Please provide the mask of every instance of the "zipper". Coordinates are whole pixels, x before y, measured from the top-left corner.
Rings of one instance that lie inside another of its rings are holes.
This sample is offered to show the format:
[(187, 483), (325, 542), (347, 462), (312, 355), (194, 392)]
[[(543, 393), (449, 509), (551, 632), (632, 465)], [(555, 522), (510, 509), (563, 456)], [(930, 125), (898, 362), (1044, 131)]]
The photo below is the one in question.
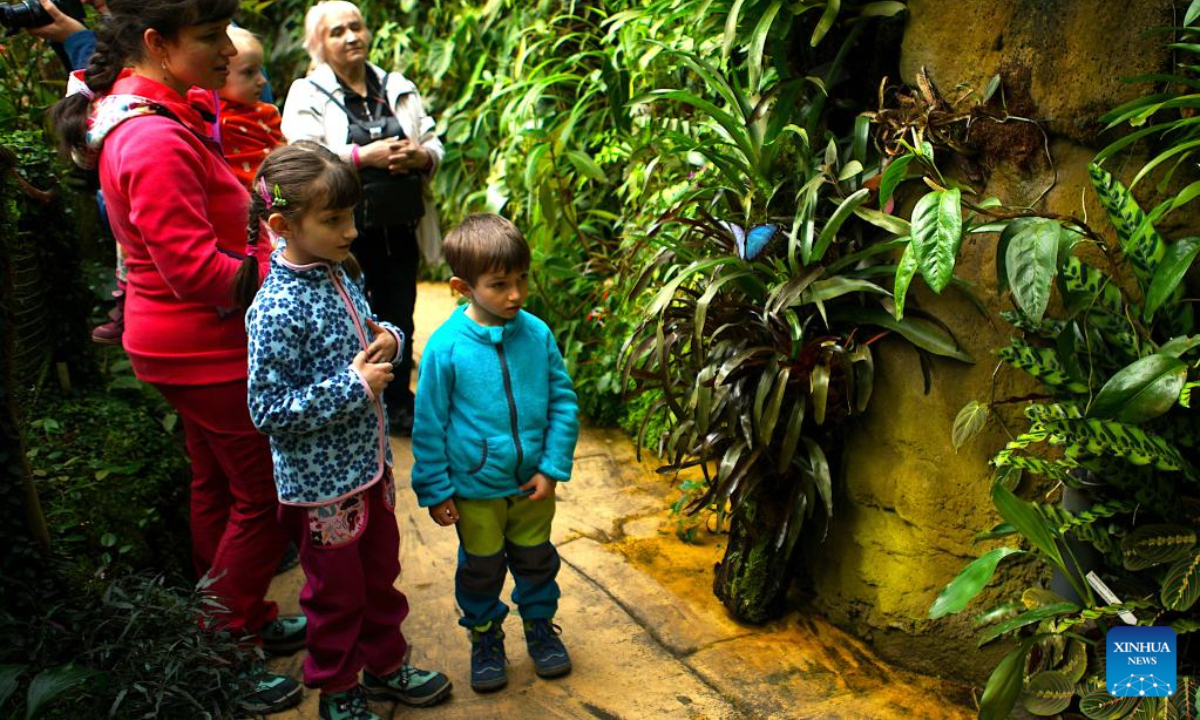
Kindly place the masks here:
[(518, 416), (512, 389), (512, 384), (504, 350), (502, 345), (497, 343), (496, 347), (502, 371), (505, 391), (509, 407), (511, 429), (516, 450), (516, 463), (515, 476), (520, 482), (520, 468), (523, 463), (523, 452), (519, 435)]
[[(351, 319), (363, 350), (368, 349), (368, 343), (358, 315), (333, 266), (328, 266), (327, 271), (332, 282), (343, 302)], [(380, 465), (385, 464), (385, 438), (384, 429), (385, 424), (382, 407), (382, 400), (381, 396), (375, 396), (374, 403), (377, 416), (378, 456)]]

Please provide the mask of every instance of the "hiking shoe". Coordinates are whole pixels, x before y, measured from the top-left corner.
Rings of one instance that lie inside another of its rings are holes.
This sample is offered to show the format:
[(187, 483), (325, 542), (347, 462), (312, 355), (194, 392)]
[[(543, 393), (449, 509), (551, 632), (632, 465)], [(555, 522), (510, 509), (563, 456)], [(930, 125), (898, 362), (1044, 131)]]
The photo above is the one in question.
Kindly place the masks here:
[(364, 669), (362, 685), (367, 697), (374, 700), (394, 700), (410, 706), (421, 707), (432, 705), (440, 701), (449, 695), (452, 689), (452, 684), (445, 675), (439, 672), (421, 670), (405, 663), (399, 670), (385, 676), (377, 676)]
[(572, 668), (571, 661), (563, 643), (558, 637), (561, 633), (561, 628), (547, 619), (538, 619), (524, 621), (525, 635), (529, 653), (534, 662), (536, 674), (543, 678), (554, 678), (568, 674)]
[(248, 694), (239, 700), (238, 704), (241, 709), (253, 715), (270, 714), (283, 711), (299, 704), (302, 696), (301, 684), (289, 676), (259, 670), (252, 678), (252, 688)]
[(324, 720), (381, 720), (379, 716), (369, 710), (363, 689), (360, 685), (356, 685), (350, 689), (336, 693), (324, 693), (320, 694), (319, 711), (319, 719)]
[(507, 661), (504, 646), (504, 633), (497, 621), (493, 621), (484, 626), (471, 630), (472, 649), (471, 654), (471, 688), (477, 692), (487, 692), (500, 689), (507, 684), (506, 665)]
[(116, 306), (108, 314), (111, 321), (98, 326), (92, 330), (92, 340), (98, 344), (107, 345), (121, 345), (124, 328), (124, 292), (117, 297)]
[(261, 629), (259, 634), (264, 652), (274, 655), (284, 655), (293, 653), (305, 647), (306, 640), (307, 620), (304, 615), (296, 616), (281, 616), (270, 622)]

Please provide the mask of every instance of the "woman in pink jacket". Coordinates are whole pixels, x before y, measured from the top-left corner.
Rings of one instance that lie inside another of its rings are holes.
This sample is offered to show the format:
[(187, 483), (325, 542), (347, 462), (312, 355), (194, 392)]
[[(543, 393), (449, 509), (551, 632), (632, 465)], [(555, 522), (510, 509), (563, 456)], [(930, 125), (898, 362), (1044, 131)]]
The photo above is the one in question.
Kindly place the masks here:
[[(304, 618), (279, 618), (277, 606), (264, 598), (286, 541), (278, 519), (269, 443), (252, 425), (247, 408), (247, 344), (243, 312), (232, 296), (233, 279), (243, 262), (258, 262), (262, 275), (266, 273), (269, 243), (247, 246), (247, 192), (227, 165), (212, 134), (212, 118), (186, 98), (224, 85), (235, 49), (225, 31), (238, 0), (110, 0), (111, 18), (99, 28), (97, 49), (87, 70), (73, 77), (68, 96), (54, 110), (62, 143), (78, 160), (97, 167), (113, 230), (124, 250), (128, 276), (123, 343), (138, 378), (158, 388), (182, 419), (192, 464), (191, 525), (196, 571), (211, 578), (209, 589), (230, 612), (219, 620), (236, 634), (258, 635), (267, 651), (295, 651), (305, 644)], [(300, 685), (289, 677), (263, 673), (245, 705), (250, 712), (273, 712), (300, 701)]]

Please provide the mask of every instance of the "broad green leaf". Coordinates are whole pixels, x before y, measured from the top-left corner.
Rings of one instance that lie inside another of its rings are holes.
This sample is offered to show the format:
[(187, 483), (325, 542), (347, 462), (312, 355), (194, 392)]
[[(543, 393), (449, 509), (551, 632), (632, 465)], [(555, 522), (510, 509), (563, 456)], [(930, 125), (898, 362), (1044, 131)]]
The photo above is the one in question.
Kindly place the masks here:
[(1065, 573), (1067, 569), (1057, 542), (1055, 530), (1050, 526), (1043, 515), (1031, 504), (1015, 496), (1011, 491), (999, 484), (994, 484), (992, 488), (992, 499), (1002, 518), (1011, 524), (1043, 554), (1049, 562)]
[(1132, 571), (1142, 570), (1146, 568), (1178, 561), (1188, 556), (1196, 544), (1197, 535), (1195, 530), (1180, 525), (1160, 524), (1138, 526), (1121, 541), (1121, 554), (1125, 568)]
[(6, 664), (0, 666), (0, 707), (1, 709), (16, 690), (18, 686), (20, 676), (27, 670), (28, 666), (19, 664)]
[(878, 0), (880, 1), (870, 2), (865, 5), (860, 12), (860, 17), (892, 17), (907, 10), (907, 6), (904, 2), (900, 2), (893, 0)]
[(759, 425), (759, 440), (764, 444), (769, 444), (773, 436), (784, 398), (787, 392), (790, 373), (790, 368), (786, 367), (779, 370), (778, 377), (761, 415)]
[(819, 363), (811, 369), (809, 378), (810, 382), (810, 394), (813, 400), (813, 418), (817, 425), (823, 425), (825, 418), (829, 388), (830, 372), (829, 366), (823, 363)]
[(909, 222), (901, 218), (870, 208), (860, 207), (855, 210), (855, 214), (862, 219), (897, 236), (908, 236), (911, 232), (911, 226)]
[(829, 310), (828, 315), (830, 322), (841, 321), (859, 324), (875, 325), (898, 333), (914, 345), (933, 354), (958, 360), (965, 363), (974, 364), (972, 357), (961, 349), (951, 336), (939, 327), (926, 321), (909, 318), (897, 320), (889, 313), (881, 308), (839, 306)]
[(1151, 223), (1128, 189), (1104, 169), (1093, 163), (1089, 167), (1089, 175), (1098, 197), (1116, 231), (1126, 257), (1130, 260), (1141, 283), (1150, 283), (1165, 252), (1165, 242)]
[(912, 244), (919, 270), (931, 289), (938, 294), (948, 285), (953, 274), (957, 250), (962, 236), (961, 194), (958, 188), (930, 192), (918, 202), (913, 211), (911, 223), (912, 229)]
[(1097, 395), (1089, 411), (1089, 415), (1102, 418), (1114, 419), (1124, 423), (1139, 424), (1164, 414), (1176, 404), (1187, 377), (1187, 365), (1177, 358), (1168, 355), (1154, 354), (1142, 358), (1119, 371), (1105, 384)]
[(792, 408), (780, 449), (777, 470), (782, 475), (791, 463), (799, 440), (806, 409), (806, 395), (801, 394), (797, 396)]
[(763, 68), (763, 56), (765, 44), (773, 22), (783, 4), (782, 0), (774, 0), (762, 15), (752, 35), (748, 59), (750, 88), (752, 92), (759, 92)]
[(1200, 251), (1200, 237), (1192, 237), (1178, 240), (1168, 246), (1163, 257), (1156, 270), (1147, 293), (1143, 315), (1147, 321), (1152, 320), (1156, 312), (1172, 297)]
[(980, 703), (978, 716), (979, 720), (1008, 720), (1022, 690), (1025, 664), (1033, 640), (1025, 640), (999, 663), (987, 681)]
[(824, 451), (815, 441), (808, 437), (803, 438), (809, 454), (809, 460), (818, 493), (826, 507), (827, 517), (832, 517), (833, 510), (832, 479), (829, 465)]
[(988, 628), (980, 637), (977, 644), (981, 647), (991, 642), (1000, 636), (1021, 628), (1038, 623), (1050, 618), (1073, 613), (1080, 611), (1079, 605), (1067, 602), (1049, 605), (1025, 612)]
[(918, 269), (911, 242), (905, 249), (896, 270), (893, 293), (894, 318), (898, 321), (902, 321), (908, 289)]
[(94, 671), (88, 668), (67, 664), (46, 669), (36, 675), (31, 682), (27, 692), (26, 711), (26, 720), (31, 720), (44, 705), (53, 701), (61, 695), (94, 675)]
[(1070, 704), (1075, 695), (1074, 683), (1065, 673), (1056, 671), (1037, 672), (1026, 685), (1021, 702), (1030, 713), (1043, 717), (1055, 715), (1065, 710)]
[(1200, 347), (1200, 335), (1194, 336), (1181, 336), (1173, 338), (1159, 348), (1158, 354), (1179, 358), (1197, 347)]
[(601, 168), (596, 164), (592, 158), (582, 151), (574, 150), (569, 150), (566, 153), (568, 159), (580, 173), (589, 178), (598, 182), (605, 182), (607, 177)]
[(1190, 26), (1200, 15), (1200, 0), (1192, 0), (1187, 9), (1183, 22), (1183, 26)]
[(737, 37), (737, 26), (739, 22), (741, 8), (746, 0), (735, 0), (726, 19), (725, 28), (722, 45), (722, 58), (726, 60), (730, 57), (731, 51)]
[(1088, 692), (1081, 697), (1079, 704), (1081, 713), (1092, 720), (1110, 720), (1123, 717), (1131, 711), (1138, 703), (1139, 697), (1115, 697), (1109, 694), (1106, 689), (1100, 688)]
[(810, 257), (805, 257), (805, 263), (810, 264), (821, 261), (825, 253), (835, 238), (841, 226), (853, 213), (856, 208), (868, 199), (870, 191), (866, 188), (862, 188), (844, 199), (824, 226), (814, 246)]
[(1011, 239), (1006, 249), (1005, 260), (1008, 284), (1013, 296), (1014, 301), (1024, 314), (1036, 323), (1040, 323), (1048, 305), (1053, 281), (1057, 273), (1057, 267), (1060, 227), (1056, 220), (1038, 219), (1022, 227)]
[(1164, 606), (1171, 610), (1182, 612), (1189, 610), (1200, 597), (1200, 553), (1195, 553), (1178, 561), (1169, 569), (1163, 581), (1160, 597)]
[(956, 451), (981, 431), (986, 425), (990, 412), (990, 407), (985, 403), (974, 400), (967, 403), (959, 412), (955, 420), (952, 431), (952, 445)]
[(880, 182), (879, 193), (879, 208), (885, 208), (899, 184), (905, 179), (908, 165), (916, 158), (911, 154), (905, 154), (891, 162), (883, 172)]
[(990, 551), (966, 566), (942, 591), (929, 610), (929, 619), (938, 619), (950, 614), (955, 614), (964, 610), (967, 606), (991, 580), (1000, 561), (1010, 555), (1024, 553), (1017, 548), (1003, 547)]
[(810, 42), (810, 47), (816, 47), (821, 41), (832, 27), (840, 10), (840, 0), (826, 0), (826, 7), (812, 35)]

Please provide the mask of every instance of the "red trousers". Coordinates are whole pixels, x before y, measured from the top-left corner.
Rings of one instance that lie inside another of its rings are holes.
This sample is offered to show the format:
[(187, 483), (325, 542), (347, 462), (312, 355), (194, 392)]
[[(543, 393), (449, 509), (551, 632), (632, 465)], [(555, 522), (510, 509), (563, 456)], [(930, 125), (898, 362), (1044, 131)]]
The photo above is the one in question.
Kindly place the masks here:
[(246, 380), (203, 386), (155, 385), (181, 417), (192, 466), (190, 509), (193, 559), (198, 577), (207, 574), (216, 579), (208, 589), (229, 609), (227, 624), (232, 631), (256, 633), (279, 614), (277, 605), (264, 599), (286, 544), (286, 535), (277, 518), (278, 507), (269, 442), (253, 425), (248, 412)]
[(400, 628), (409, 611), (407, 597), (394, 586), (401, 571), (399, 559), (399, 534), (394, 513), (394, 484), (389, 470), (375, 485), (342, 501), (318, 507), (280, 505), (279, 516), (297, 547), (307, 582), (300, 596), (300, 604), (308, 620), (307, 655), (304, 666), (304, 685), (330, 693), (349, 689), (358, 682), (358, 672), (364, 668), (381, 677), (401, 668), (408, 647)]

